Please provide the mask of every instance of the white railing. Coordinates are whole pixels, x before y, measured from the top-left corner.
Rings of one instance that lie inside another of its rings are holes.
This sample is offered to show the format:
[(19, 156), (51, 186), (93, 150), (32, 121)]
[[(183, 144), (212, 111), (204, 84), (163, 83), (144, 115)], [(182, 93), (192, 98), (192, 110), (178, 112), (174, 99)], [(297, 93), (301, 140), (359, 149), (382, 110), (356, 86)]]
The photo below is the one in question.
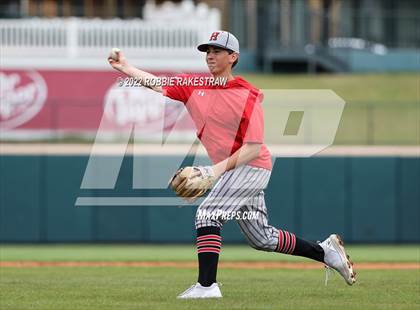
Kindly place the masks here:
[(115, 46), (122, 48), (127, 52), (153, 55), (170, 52), (180, 56), (191, 53), (199, 42), (205, 40), (212, 29), (217, 29), (219, 25), (210, 25), (205, 22), (190, 22), (186, 21), (182, 23), (135, 20), (110, 20), (69, 18), (71, 19), (28, 19), (0, 20), (0, 43), (3, 56), (21, 56), (25, 55), (74, 57), (81, 56), (94, 56), (103, 53), (104, 49), (108, 49)]
[(1, 63), (3, 67), (11, 67), (28, 66), (32, 63), (44, 64), (48, 67), (64, 67), (81, 66), (102, 67), (104, 62), (94, 64), (99, 59), (106, 57), (112, 47), (120, 47), (130, 59), (142, 59), (153, 67), (160, 66), (170, 69), (171, 64), (178, 68), (182, 66), (195, 67), (204, 60), (196, 49), (197, 44), (208, 39), (209, 32), (220, 28), (220, 18), (211, 18), (207, 20), (192, 19), (188, 21), (143, 20), (139, 19), (127, 20), (116, 19), (106, 20), (100, 19), (62, 18), (48, 19), (32, 18), (24, 19), (0, 20), (0, 51)]

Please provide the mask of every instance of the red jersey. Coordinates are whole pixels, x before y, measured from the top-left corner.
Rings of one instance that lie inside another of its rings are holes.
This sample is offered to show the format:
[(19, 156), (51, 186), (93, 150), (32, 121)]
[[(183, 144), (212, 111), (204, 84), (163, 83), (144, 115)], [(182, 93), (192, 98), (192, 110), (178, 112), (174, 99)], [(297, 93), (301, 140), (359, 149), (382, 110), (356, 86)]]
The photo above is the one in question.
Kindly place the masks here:
[[(206, 86), (184, 86), (180, 83), (163, 87), (163, 94), (168, 97), (184, 103), (196, 127), (198, 137), (207, 151), (210, 158), (214, 164), (226, 159), (238, 150), (244, 143), (257, 143), (261, 144), (260, 154), (257, 158), (247, 163), (247, 165), (272, 170), (271, 156), (264, 142), (264, 117), (262, 107), (263, 94), (257, 88), (238, 76), (224, 85)], [(188, 79), (192, 75), (181, 75), (177, 78)]]

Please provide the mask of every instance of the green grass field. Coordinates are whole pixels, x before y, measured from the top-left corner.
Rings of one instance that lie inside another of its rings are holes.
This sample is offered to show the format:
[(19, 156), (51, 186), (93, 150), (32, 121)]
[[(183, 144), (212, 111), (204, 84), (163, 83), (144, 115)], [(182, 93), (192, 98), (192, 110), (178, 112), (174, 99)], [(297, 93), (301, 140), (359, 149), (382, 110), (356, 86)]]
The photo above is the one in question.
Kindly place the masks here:
[[(2, 267), (0, 271), (0, 309), (7, 309), (338, 309), (418, 309), (420, 305), (420, 269), (410, 270), (359, 270), (358, 281), (353, 287), (348, 287), (337, 273), (330, 281), (328, 286), (324, 286), (324, 272), (321, 265), (319, 270), (254, 269), (242, 269), (220, 268), (218, 276), (224, 298), (220, 300), (177, 300), (175, 296), (196, 281), (196, 268), (162, 267), (50, 267), (26, 268)], [(195, 251), (193, 246), (179, 245), (46, 245), (42, 246), (28, 245), (2, 245), (0, 249), (0, 261), (181, 261), (195, 261)], [(420, 246), (349, 246), (348, 250), (356, 264), (362, 262), (420, 262)], [(245, 246), (224, 246), (220, 261), (290, 261), (299, 262), (308, 260), (279, 254), (259, 252)]]

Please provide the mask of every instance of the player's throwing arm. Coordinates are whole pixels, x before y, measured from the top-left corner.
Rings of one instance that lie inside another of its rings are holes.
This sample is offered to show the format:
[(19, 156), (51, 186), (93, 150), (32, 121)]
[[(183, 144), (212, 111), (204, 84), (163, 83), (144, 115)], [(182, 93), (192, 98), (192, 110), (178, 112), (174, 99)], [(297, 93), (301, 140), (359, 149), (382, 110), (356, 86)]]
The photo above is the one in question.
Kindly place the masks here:
[(141, 85), (149, 88), (157, 92), (162, 92), (162, 87), (157, 83), (146, 83), (146, 81), (156, 80), (159, 78), (154, 75), (150, 73), (140, 70), (129, 64), (124, 54), (121, 50), (117, 48), (113, 48), (110, 53), (108, 57), (108, 61), (111, 66), (115, 69), (129, 76), (138, 80)]

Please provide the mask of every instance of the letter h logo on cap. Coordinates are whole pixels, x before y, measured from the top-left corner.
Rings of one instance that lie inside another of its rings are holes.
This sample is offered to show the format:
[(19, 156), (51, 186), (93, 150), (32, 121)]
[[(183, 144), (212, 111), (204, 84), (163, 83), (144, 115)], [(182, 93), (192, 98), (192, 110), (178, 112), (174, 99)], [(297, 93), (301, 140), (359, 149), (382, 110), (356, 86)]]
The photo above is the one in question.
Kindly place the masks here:
[(218, 35), (219, 37), (220, 32), (213, 32), (211, 35), (211, 36), (209, 40), (210, 41), (217, 41)]

